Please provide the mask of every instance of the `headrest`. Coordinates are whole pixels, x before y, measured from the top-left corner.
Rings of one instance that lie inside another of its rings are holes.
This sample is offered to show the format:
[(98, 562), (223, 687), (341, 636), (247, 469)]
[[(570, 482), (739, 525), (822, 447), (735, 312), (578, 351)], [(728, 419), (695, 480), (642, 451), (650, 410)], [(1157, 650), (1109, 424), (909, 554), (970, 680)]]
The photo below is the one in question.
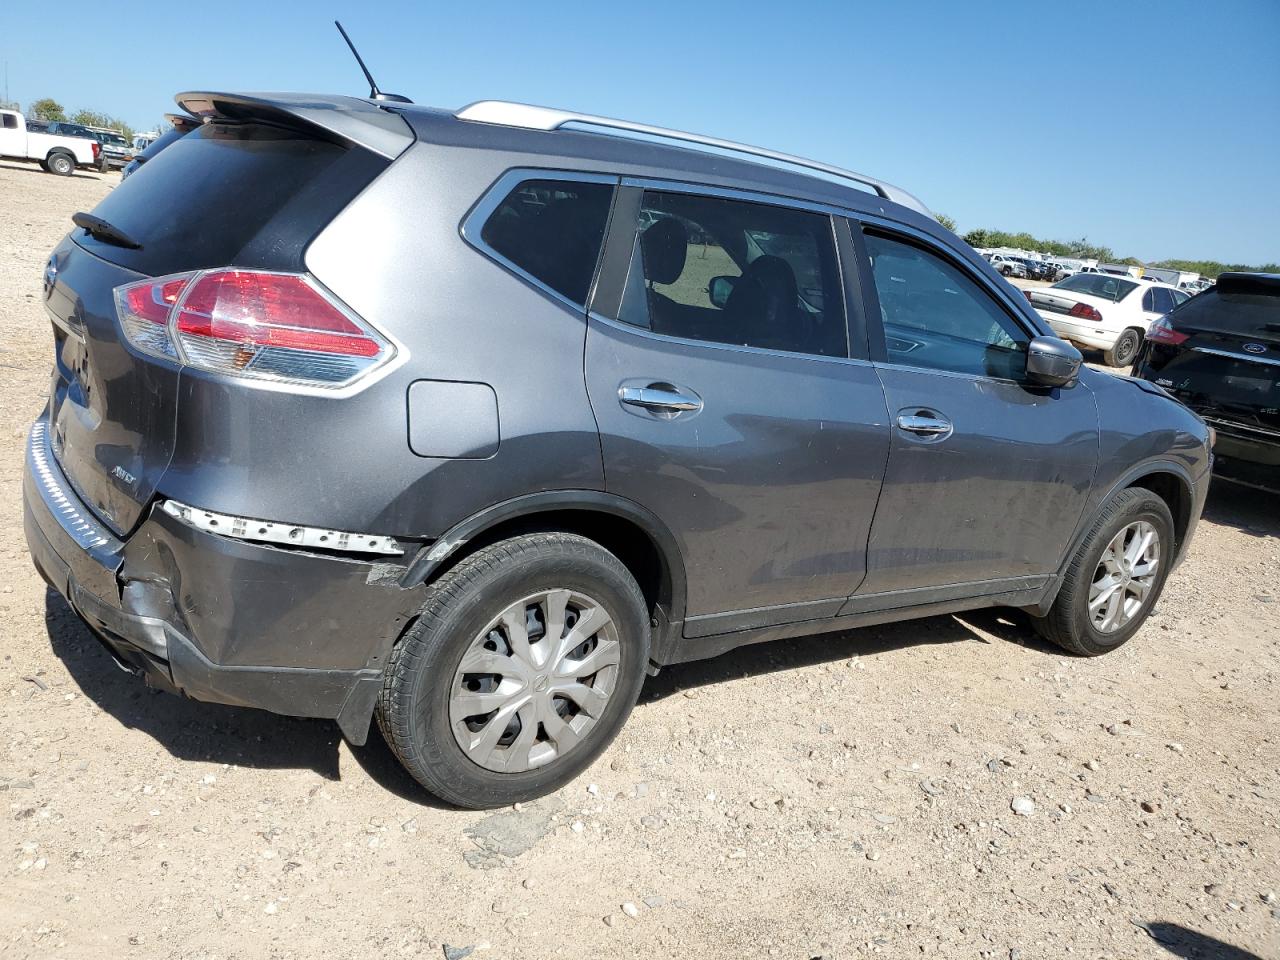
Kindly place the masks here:
[(675, 282), (683, 273), (687, 255), (688, 241), (688, 231), (682, 221), (673, 217), (663, 217), (647, 227), (641, 236), (642, 251), (646, 279), (656, 283), (667, 284)]

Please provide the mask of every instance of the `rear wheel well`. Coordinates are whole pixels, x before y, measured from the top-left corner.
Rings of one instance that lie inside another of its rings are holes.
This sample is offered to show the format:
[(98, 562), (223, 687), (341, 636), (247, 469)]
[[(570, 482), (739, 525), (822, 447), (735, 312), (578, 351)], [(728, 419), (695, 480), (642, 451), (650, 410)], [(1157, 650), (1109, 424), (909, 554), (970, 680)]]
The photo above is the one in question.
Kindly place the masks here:
[(430, 583), (473, 553), (496, 542), (531, 533), (559, 532), (576, 534), (594, 541), (616, 556), (627, 567), (641, 589), (651, 614), (660, 607), (667, 618), (671, 618), (674, 588), (670, 566), (654, 539), (638, 524), (624, 517), (601, 511), (585, 509), (544, 510), (507, 519), (486, 528), (464, 543), (433, 571), (425, 582)]
[(1192, 497), (1183, 480), (1173, 473), (1158, 472), (1136, 478), (1129, 487), (1139, 487), (1149, 490), (1161, 498), (1167, 505), (1173, 517), (1175, 527), (1176, 547), (1180, 547), (1183, 541), (1190, 522)]

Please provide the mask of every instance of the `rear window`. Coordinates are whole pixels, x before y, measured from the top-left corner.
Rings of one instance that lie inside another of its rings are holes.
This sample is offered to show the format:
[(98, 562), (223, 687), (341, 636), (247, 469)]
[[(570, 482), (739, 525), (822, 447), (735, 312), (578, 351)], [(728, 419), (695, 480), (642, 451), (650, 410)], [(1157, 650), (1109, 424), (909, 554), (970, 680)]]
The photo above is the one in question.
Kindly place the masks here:
[(221, 265), (300, 270), (305, 246), (388, 162), (367, 152), (313, 139), (302, 133), (260, 125), (208, 124), (151, 152), (147, 163), (108, 195), (92, 212), (139, 242), (142, 249), (129, 250), (101, 242), (79, 231), (75, 241), (109, 261), (150, 276)]
[(1170, 314), (1169, 319), (1176, 328), (1188, 328), (1200, 331), (1242, 336), (1274, 339), (1280, 335), (1280, 292), (1268, 293), (1256, 292), (1225, 292), (1216, 288), (1211, 289), (1184, 302)]
[(517, 269), (576, 304), (585, 305), (603, 241), (613, 190), (612, 185), (564, 180), (531, 180), (520, 182), (485, 221), (480, 238), (490, 249)]
[(1058, 288), (1118, 302), (1138, 287), (1137, 283), (1111, 275), (1090, 273), (1072, 275), (1054, 285)]

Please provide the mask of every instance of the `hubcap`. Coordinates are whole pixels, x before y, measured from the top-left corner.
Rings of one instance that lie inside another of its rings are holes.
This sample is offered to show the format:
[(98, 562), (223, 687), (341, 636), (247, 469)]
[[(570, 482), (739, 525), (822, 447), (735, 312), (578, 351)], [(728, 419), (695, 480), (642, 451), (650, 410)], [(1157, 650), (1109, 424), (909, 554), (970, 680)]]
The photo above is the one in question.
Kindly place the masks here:
[(577, 591), (554, 589), (535, 594), (510, 605), (478, 633), (462, 657), (451, 686), (449, 706), (451, 728), (457, 743), (471, 760), (487, 770), (512, 773), (530, 770), (554, 762), (581, 743), (603, 714), (615, 687), (621, 653), (616, 626), (599, 602)]
[(1121, 529), (1110, 542), (1100, 557), (1089, 592), (1089, 615), (1094, 628), (1104, 634), (1114, 633), (1127, 625), (1142, 611), (1148, 600), (1160, 568), (1160, 537), (1154, 526), (1146, 521), (1136, 521)]

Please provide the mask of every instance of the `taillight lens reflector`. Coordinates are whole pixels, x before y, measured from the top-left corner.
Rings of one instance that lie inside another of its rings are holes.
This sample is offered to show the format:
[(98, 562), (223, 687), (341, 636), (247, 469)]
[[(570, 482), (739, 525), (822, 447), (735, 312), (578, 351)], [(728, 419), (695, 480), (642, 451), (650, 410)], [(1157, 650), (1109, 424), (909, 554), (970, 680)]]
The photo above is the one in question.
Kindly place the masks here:
[(121, 287), (114, 292), (125, 337), (139, 350), (213, 372), (286, 384), (332, 388), (345, 387), (395, 355), (393, 344), (347, 310), (305, 275), (224, 269), (159, 278)]
[(1157, 343), (1174, 346), (1180, 345), (1189, 339), (1189, 335), (1176, 330), (1166, 317), (1161, 317), (1153, 322), (1146, 333), (1146, 339)]
[(177, 352), (167, 327), (174, 306), (194, 274), (184, 274), (130, 284), (116, 288), (114, 292), (117, 310), (125, 336), (133, 346), (145, 353), (170, 359), (177, 359)]
[(1102, 322), (1102, 315), (1096, 308), (1084, 303), (1077, 303), (1068, 311), (1071, 316), (1095, 322)]

